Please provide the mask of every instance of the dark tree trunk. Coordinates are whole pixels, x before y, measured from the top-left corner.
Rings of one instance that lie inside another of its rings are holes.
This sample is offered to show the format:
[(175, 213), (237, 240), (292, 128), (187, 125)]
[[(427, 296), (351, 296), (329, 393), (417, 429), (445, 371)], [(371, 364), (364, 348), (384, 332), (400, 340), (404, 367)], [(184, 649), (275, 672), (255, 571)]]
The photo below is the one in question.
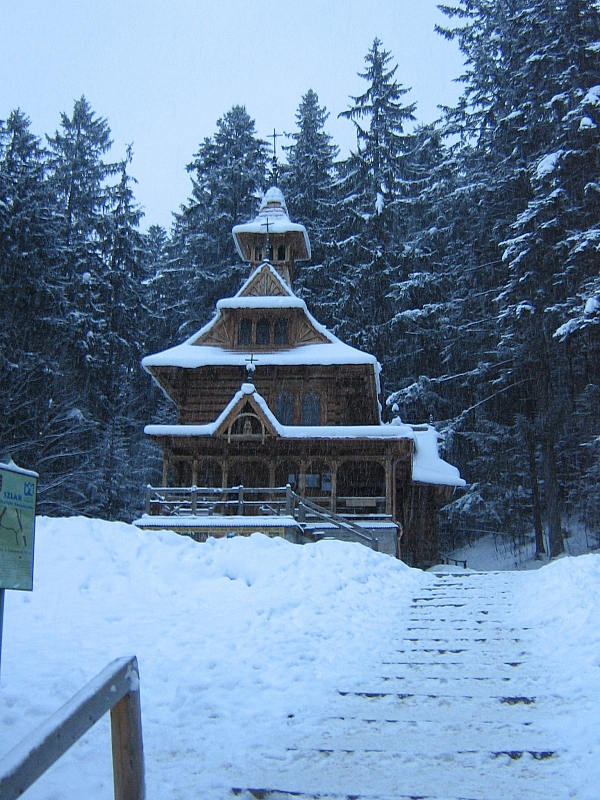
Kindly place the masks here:
[(543, 529), (537, 469), (535, 447), (531, 437), (527, 435), (527, 444), (529, 460), (531, 485), (532, 489), (532, 507), (533, 521), (535, 533), (536, 551), (536, 558), (539, 559), (542, 555), (546, 553), (543, 536)]
[(550, 559), (564, 553), (564, 542), (563, 538), (559, 505), (559, 488), (557, 476), (554, 447), (551, 441), (546, 440), (543, 445), (545, 502), (549, 533)]

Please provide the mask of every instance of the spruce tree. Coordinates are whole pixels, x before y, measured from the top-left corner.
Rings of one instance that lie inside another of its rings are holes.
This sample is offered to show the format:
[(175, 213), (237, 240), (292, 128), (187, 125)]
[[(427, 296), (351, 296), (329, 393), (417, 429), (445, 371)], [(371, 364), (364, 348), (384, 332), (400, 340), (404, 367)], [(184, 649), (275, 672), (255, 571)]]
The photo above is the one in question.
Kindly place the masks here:
[(71, 450), (65, 469), (70, 473), (64, 497), (65, 507), (72, 512), (84, 510), (88, 513), (105, 513), (105, 473), (103, 469), (105, 424), (108, 417), (102, 407), (104, 394), (105, 370), (111, 370), (112, 365), (106, 361), (110, 322), (107, 318), (107, 298), (110, 294), (106, 260), (106, 233), (107, 215), (111, 208), (111, 190), (108, 180), (120, 172), (120, 164), (104, 161), (112, 143), (108, 123), (94, 113), (83, 96), (74, 103), (72, 115), (62, 114), (60, 127), (53, 137), (47, 137), (49, 156), (49, 180), (55, 195), (59, 218), (60, 290), (65, 307), (65, 329), (62, 341), (62, 383), (65, 388), (61, 401), (63, 414), (77, 427), (77, 446)]
[(389, 286), (396, 273), (398, 242), (402, 225), (400, 203), (410, 192), (408, 162), (414, 142), (413, 135), (404, 132), (404, 125), (414, 119), (415, 104), (403, 105), (402, 98), (408, 91), (395, 80), (396, 66), (390, 67), (391, 55), (376, 38), (365, 58), (366, 68), (359, 76), (368, 82), (368, 89), (361, 95), (351, 98), (354, 105), (339, 115), (353, 121), (357, 134), (357, 149), (340, 168), (338, 181), (340, 196), (337, 207), (338, 227), (334, 268), (341, 289), (336, 328), (354, 343), (381, 355), (389, 344), (385, 332), (385, 324), (392, 312), (387, 301)]
[(0, 438), (4, 449), (22, 466), (39, 470), (42, 475), (40, 486), (41, 507), (47, 509), (49, 474), (56, 466), (53, 460), (57, 418), (57, 386), (60, 382), (59, 357), (62, 333), (64, 306), (57, 284), (58, 252), (58, 218), (55, 211), (53, 194), (47, 179), (46, 154), (39, 139), (31, 133), (29, 120), (19, 109), (11, 113), (6, 123), (0, 123), (0, 281), (2, 286), (3, 308), (0, 323), (0, 382), (3, 411), (0, 422)]
[(513, 365), (507, 372), (511, 380), (520, 379), (525, 387), (524, 397), (544, 468), (544, 492), (548, 509), (551, 556), (563, 551), (560, 510), (563, 499), (560, 483), (570, 484), (576, 472), (582, 445), (593, 445), (593, 431), (600, 421), (600, 414), (582, 413), (581, 402), (590, 395), (590, 388), (600, 386), (599, 347), (597, 332), (598, 252), (600, 248), (600, 205), (597, 187), (600, 165), (600, 140), (599, 131), (600, 62), (596, 44), (600, 38), (600, 18), (597, 5), (572, 0), (549, 7), (538, 3), (530, 12), (531, 20), (548, 33), (561, 30), (561, 36), (549, 35), (541, 48), (525, 61), (518, 76), (523, 87), (535, 87), (524, 94), (519, 108), (524, 126), (541, 130), (538, 149), (531, 152), (528, 173), (532, 196), (526, 208), (516, 217), (503, 254), (511, 272), (500, 298), (501, 352), (513, 356)]
[(334, 163), (340, 150), (332, 143), (332, 137), (323, 130), (329, 115), (325, 108), (320, 107), (317, 94), (310, 88), (302, 98), (296, 114), (297, 131), (291, 134), (294, 143), (283, 148), (287, 155), (287, 163), (282, 172), (281, 187), (285, 195), (287, 204), (293, 218), (300, 221), (307, 227), (311, 240), (314, 264), (321, 262), (325, 254), (325, 249), (332, 237), (332, 218), (334, 202)]
[(173, 233), (169, 268), (178, 272), (181, 277), (181, 291), (187, 302), (185, 331), (190, 333), (206, 321), (218, 298), (237, 289), (237, 285), (246, 271), (246, 267), (241, 265), (236, 269), (231, 266), (239, 262), (231, 234), (233, 225), (251, 218), (256, 212), (257, 202), (264, 187), (267, 157), (267, 144), (255, 136), (255, 124), (243, 106), (235, 106), (217, 121), (216, 135), (203, 141), (188, 168), (192, 181), (192, 196), (177, 216)]
[(127, 168), (133, 157), (130, 147), (121, 165), (118, 184), (109, 187), (107, 208), (98, 229), (103, 268), (97, 289), (97, 305), (101, 322), (90, 348), (90, 357), (103, 365), (95, 374), (94, 391), (88, 406), (101, 431), (101, 441), (96, 466), (100, 478), (99, 491), (96, 498), (101, 516), (110, 519), (125, 518), (139, 510), (141, 502), (141, 490), (146, 474), (146, 460), (152, 445), (145, 441), (140, 422), (147, 410), (146, 385), (139, 363), (146, 349), (146, 333), (149, 321), (142, 282), (145, 257), (145, 241), (138, 229), (142, 213), (135, 200)]

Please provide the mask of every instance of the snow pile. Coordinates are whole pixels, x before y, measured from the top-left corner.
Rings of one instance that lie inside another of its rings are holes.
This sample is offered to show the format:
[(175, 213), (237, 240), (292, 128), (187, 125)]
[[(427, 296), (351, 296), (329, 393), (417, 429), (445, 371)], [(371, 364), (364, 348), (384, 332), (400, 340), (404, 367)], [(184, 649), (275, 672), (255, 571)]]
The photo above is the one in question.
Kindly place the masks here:
[[(578, 695), (589, 694), (589, 687), (600, 678), (600, 555), (590, 554), (575, 558), (563, 557), (536, 572), (528, 573), (521, 593), (522, 623), (538, 630), (538, 653), (550, 667), (549, 672), (555, 677), (555, 686), (546, 688), (554, 689), (561, 694), (567, 693), (576, 704)], [(597, 719), (592, 716), (589, 726), (597, 728)]]
[[(293, 716), (305, 725), (325, 697), (342, 684), (352, 686), (391, 636), (391, 623), (409, 612), (410, 600), (426, 576), (364, 546), (333, 541), (301, 546), (255, 534), (249, 538), (211, 540), (202, 545), (170, 532), (142, 532), (129, 525), (93, 520), (41, 518), (37, 524), (34, 592), (7, 592), (2, 660), (2, 691), (0, 695), (0, 755), (7, 752), (115, 657), (136, 654), (139, 660), (148, 796), (156, 798), (205, 796), (206, 790), (224, 798), (231, 784), (222, 776), (232, 763), (249, 763), (260, 742), (278, 737), (277, 731)], [(106, 717), (28, 792), (28, 800), (112, 797), (112, 783), (108, 721)]]

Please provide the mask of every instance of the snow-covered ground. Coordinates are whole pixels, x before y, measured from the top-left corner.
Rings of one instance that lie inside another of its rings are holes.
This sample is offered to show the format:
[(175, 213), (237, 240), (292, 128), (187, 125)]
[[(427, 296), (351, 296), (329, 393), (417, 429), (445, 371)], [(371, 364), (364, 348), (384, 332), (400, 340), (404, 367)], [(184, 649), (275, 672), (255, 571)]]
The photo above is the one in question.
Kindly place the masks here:
[[(600, 556), (562, 559), (535, 572), (436, 574), (422, 572), (356, 544), (327, 541), (301, 547), (261, 535), (197, 543), (169, 532), (142, 532), (130, 525), (80, 519), (38, 519), (33, 593), (7, 592), (0, 697), (0, 756), (5, 753), (117, 656), (136, 654), (139, 659), (148, 799), (231, 798), (231, 787), (267, 788), (333, 796), (471, 798), (597, 798), (600, 781)], [(106, 717), (27, 793), (30, 799), (112, 798), (109, 727)]]
[[(537, 569), (548, 563), (548, 558), (535, 559), (535, 538), (532, 532), (523, 543), (516, 543), (508, 536), (488, 534), (450, 553), (451, 558), (467, 562), (468, 568), (487, 571), (494, 570), (520, 570)], [(578, 521), (570, 520), (565, 529), (565, 555), (570, 556), (578, 556), (600, 548), (600, 529), (592, 529)], [(548, 551), (548, 541), (544, 543)]]

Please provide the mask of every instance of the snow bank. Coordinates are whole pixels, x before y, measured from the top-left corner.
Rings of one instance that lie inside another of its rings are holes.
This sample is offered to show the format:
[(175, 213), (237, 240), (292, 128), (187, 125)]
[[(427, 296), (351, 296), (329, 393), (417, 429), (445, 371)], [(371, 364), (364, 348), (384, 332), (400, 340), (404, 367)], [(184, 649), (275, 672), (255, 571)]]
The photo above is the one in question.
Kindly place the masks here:
[(590, 554), (577, 557), (563, 557), (535, 572), (528, 573), (523, 582), (521, 597), (522, 618), (523, 624), (537, 628), (539, 634), (539, 653), (551, 664), (555, 664), (561, 692), (572, 692), (574, 697), (589, 690), (590, 672), (596, 681), (600, 672), (600, 554)]
[[(248, 538), (221, 539), (199, 544), (170, 532), (144, 532), (125, 524), (79, 518), (40, 519), (37, 526), (34, 592), (7, 592), (2, 660), (2, 691), (0, 695), (0, 754), (4, 754), (117, 656), (136, 654), (139, 658), (148, 797), (177, 798), (228, 794), (219, 783), (228, 765), (252, 760), (254, 750), (293, 717), (304, 725), (325, 696), (340, 684), (353, 684), (391, 636), (392, 608), (396, 621), (424, 579), (424, 574), (360, 545), (331, 541), (301, 547), (256, 533)], [(106, 717), (26, 795), (31, 800), (105, 799), (113, 796), (108, 725)]]
[[(286, 736), (306, 741), (318, 730), (313, 722), (329, 712), (340, 688), (359, 691), (381, 679), (381, 665), (398, 660), (399, 632), (412, 630), (413, 601), (438, 579), (360, 545), (331, 541), (301, 547), (262, 535), (197, 543), (170, 532), (143, 532), (129, 525), (89, 519), (38, 519), (34, 592), (7, 592), (0, 701), (0, 755), (4, 753), (68, 699), (113, 658), (136, 653), (140, 664), (142, 712), (149, 798), (223, 798), (250, 773), (260, 774), (266, 787), (276, 774), (279, 787), (293, 789), (299, 772), (312, 766), (297, 753), (272, 746)], [(562, 559), (536, 572), (478, 576), (478, 586), (496, 610), (488, 624), (501, 636), (516, 637), (525, 652), (518, 693), (538, 698), (541, 712), (546, 701), (556, 703), (557, 712), (543, 738), (552, 745), (570, 741), (545, 768), (571, 772), (568, 785), (557, 783), (555, 796), (595, 797), (594, 775), (600, 660), (600, 555)], [(28, 800), (107, 800), (113, 795), (108, 721), (106, 717), (27, 793)], [(506, 765), (481, 755), (477, 770), (507, 781), (506, 770), (512, 770), (514, 790), (502, 797), (528, 796), (528, 763), (506, 759)], [(458, 703), (455, 717), (446, 718), (448, 752), (443, 765), (451, 785), (465, 777), (462, 763), (452, 752), (454, 736), (473, 721), (468, 708)], [(380, 796), (377, 776), (390, 772), (391, 759), (376, 752), (368, 764), (347, 762), (348, 784), (371, 782), (373, 796)], [(391, 731), (394, 750), (413, 756), (404, 735), (429, 724), (428, 716)], [(481, 797), (501, 796), (491, 783)], [(427, 733), (418, 743), (420, 755), (428, 750)], [(483, 706), (487, 729), (493, 708)], [(290, 786), (281, 786), (281, 775), (291, 774)], [(275, 753), (272, 774), (265, 753)]]

